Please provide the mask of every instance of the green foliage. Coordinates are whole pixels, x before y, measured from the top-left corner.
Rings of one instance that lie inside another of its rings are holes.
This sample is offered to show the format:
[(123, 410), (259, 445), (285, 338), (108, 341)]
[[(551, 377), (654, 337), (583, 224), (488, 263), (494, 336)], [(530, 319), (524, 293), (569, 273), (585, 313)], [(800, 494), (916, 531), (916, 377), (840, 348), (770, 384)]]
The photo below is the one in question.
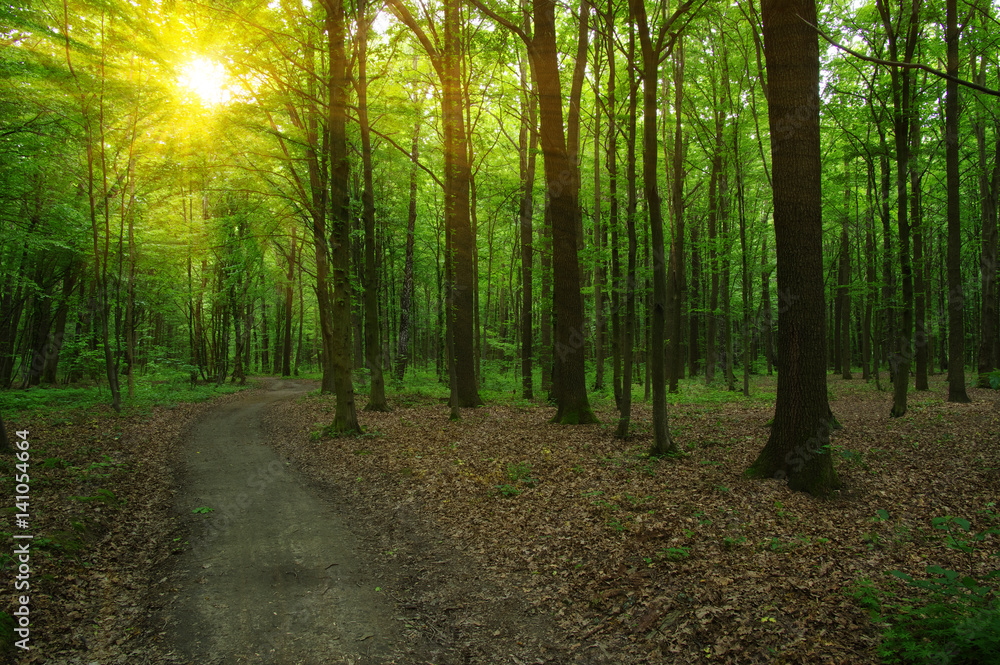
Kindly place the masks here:
[(99, 488), (93, 496), (75, 496), (71, 497), (73, 500), (86, 503), (100, 502), (113, 508), (117, 508), (124, 504), (126, 500), (120, 500), (113, 491), (105, 488)]
[(680, 561), (690, 557), (690, 549), (685, 547), (670, 547), (662, 550), (658, 553), (661, 557), (671, 561)]
[(987, 382), (990, 388), (995, 390), (1000, 389), (1000, 370), (994, 370), (987, 375)]
[(508, 480), (512, 483), (521, 483), (529, 487), (533, 487), (539, 483), (537, 479), (531, 477), (532, 468), (530, 464), (526, 462), (520, 462), (516, 463), (508, 463), (506, 475)]
[(507, 482), (495, 486), (497, 493), (505, 497), (512, 497), (517, 496), (523, 492), (525, 488), (531, 488), (536, 486), (539, 481), (530, 475), (532, 470), (530, 463), (526, 462), (511, 463), (507, 464), (506, 475)]
[[(1000, 607), (996, 599), (1000, 568), (979, 577), (937, 565), (928, 565), (925, 578), (896, 570), (886, 572), (903, 585), (894, 591), (880, 589), (869, 580), (863, 580), (848, 593), (871, 614), (872, 619), (883, 626), (883, 640), (878, 652), (885, 662), (966, 665), (1000, 662)], [(993, 525), (976, 532), (970, 520), (951, 516), (935, 517), (931, 522), (947, 548), (972, 556), (983, 551), (985, 542), (992, 539), (991, 557), (999, 556), (993, 536), (1000, 534), (994, 503), (980, 513)], [(889, 514), (881, 509), (874, 519), (879, 522), (889, 521)]]
[(202, 506), (193, 509), (191, 513), (198, 514), (207, 514), (213, 512), (214, 509), (206, 506)]

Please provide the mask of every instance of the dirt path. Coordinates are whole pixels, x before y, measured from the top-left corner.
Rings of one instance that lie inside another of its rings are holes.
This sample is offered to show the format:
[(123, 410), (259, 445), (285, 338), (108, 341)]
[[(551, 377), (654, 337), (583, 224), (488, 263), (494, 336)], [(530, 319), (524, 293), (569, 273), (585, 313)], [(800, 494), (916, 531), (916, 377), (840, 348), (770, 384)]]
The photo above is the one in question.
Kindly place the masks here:
[[(266, 444), (262, 417), (268, 406), (308, 391), (306, 384), (274, 381), (267, 392), (260, 392), (214, 410), (194, 428), (185, 452), (186, 480), (175, 501), (179, 516), (189, 522), (190, 540), (170, 577), (175, 596), (167, 601), (164, 618), (167, 644), (182, 661), (200, 665), (350, 663), (387, 659), (399, 632), (399, 622), (393, 619), (392, 605), (371, 583), (343, 516)], [(205, 507), (211, 512), (192, 512)]]

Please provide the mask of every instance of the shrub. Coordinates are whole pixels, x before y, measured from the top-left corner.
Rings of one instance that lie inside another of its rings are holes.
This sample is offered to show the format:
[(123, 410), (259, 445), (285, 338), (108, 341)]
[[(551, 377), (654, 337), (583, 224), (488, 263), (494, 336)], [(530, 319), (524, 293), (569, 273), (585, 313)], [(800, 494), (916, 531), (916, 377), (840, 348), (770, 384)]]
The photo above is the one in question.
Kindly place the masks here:
[[(905, 586), (896, 593), (880, 590), (869, 582), (860, 584), (851, 593), (858, 602), (870, 611), (874, 620), (884, 624), (883, 639), (879, 652), (885, 662), (948, 665), (1000, 664), (1000, 606), (996, 600), (997, 582), (1000, 577), (1000, 570), (995, 570), (979, 578), (935, 565), (926, 567), (927, 577), (918, 578), (902, 571), (888, 571), (889, 575), (903, 582)], [(932, 519), (934, 529), (942, 532), (942, 540), (948, 548), (971, 555), (982, 548), (983, 543), (990, 537), (1000, 533), (997, 525), (975, 533), (969, 520), (947, 516)], [(995, 523), (997, 515), (990, 505), (983, 513)], [(991, 556), (999, 556), (1000, 552), (994, 551)]]

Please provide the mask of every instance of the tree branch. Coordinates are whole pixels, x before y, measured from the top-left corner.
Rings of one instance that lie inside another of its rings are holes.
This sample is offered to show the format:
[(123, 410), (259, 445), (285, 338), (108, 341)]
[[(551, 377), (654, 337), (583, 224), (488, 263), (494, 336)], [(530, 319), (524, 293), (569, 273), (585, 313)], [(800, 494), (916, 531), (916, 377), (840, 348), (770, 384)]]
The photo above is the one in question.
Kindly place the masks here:
[(849, 48), (835, 41), (816, 26), (810, 23), (800, 16), (802, 21), (817, 31), (818, 35), (833, 46), (859, 59), (873, 63), (887, 66), (921, 70), (941, 78), (989, 95), (1000, 97), (1000, 91), (989, 88), (954, 76), (920, 63), (911, 63), (888, 60), (867, 56)]

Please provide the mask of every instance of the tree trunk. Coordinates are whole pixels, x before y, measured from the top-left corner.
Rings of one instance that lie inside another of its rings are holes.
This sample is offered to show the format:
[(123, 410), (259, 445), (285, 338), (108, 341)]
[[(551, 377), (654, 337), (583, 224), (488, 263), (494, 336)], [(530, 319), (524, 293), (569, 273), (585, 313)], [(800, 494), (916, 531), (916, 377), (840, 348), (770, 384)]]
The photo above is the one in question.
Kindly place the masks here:
[(767, 234), (765, 230), (762, 243), (761, 256), (762, 308), (763, 312), (762, 319), (764, 342), (768, 376), (772, 376), (774, 363), (773, 330), (774, 321), (771, 308), (770, 277), (771, 271), (768, 258)]
[(331, 308), (333, 328), (330, 363), (333, 369), (336, 409), (333, 423), (326, 428), (328, 432), (337, 434), (362, 432), (357, 418), (352, 375), (351, 338), (350, 257), (350, 219), (348, 205), (349, 173), (346, 134), (347, 111), (346, 106), (347, 76), (344, 40), (346, 30), (343, 0), (325, 0), (326, 16), (325, 20), (330, 58), (330, 72), (328, 84), (329, 116), (330, 194), (331, 230), (330, 236), (332, 281), (333, 289)]
[(1, 413), (0, 416), (0, 454), (10, 453), (14, 452), (14, 448), (10, 441), (6, 432), (5, 424)]
[[(953, 77), (946, 82), (946, 124), (945, 139), (946, 147), (947, 231), (948, 235), (947, 252), (949, 343), (948, 364), (949, 402), (970, 403), (965, 384), (964, 327), (964, 299), (961, 269), (960, 175), (959, 168), (959, 111), (958, 86)], [(947, 71), (950, 76), (957, 77), (959, 64), (958, 55), (957, 0), (946, 0), (946, 15)]]
[[(673, 65), (674, 113), (674, 135), (672, 159), (672, 182), (670, 205), (672, 222), (666, 304), (669, 309), (670, 328), (669, 333), (668, 377), (670, 393), (678, 393), (678, 382), (683, 370), (682, 355), (682, 306), (686, 290), (685, 280), (684, 249), (685, 231), (683, 202), (684, 166), (684, 154), (681, 116), (683, 99), (684, 65), (683, 33), (675, 41)], [(651, 149), (655, 152), (656, 145), (655, 140), (650, 146), (649, 139), (645, 137), (645, 150)], [(652, 121), (655, 130), (655, 114)], [(651, 72), (646, 68), (647, 75)]]
[(533, 399), (533, 328), (532, 324), (533, 300), (533, 237), (534, 183), (538, 136), (537, 131), (537, 99), (529, 85), (534, 76), (529, 76), (529, 66), (522, 54), (519, 60), (521, 91), (521, 109), (522, 119), (519, 135), (519, 174), (521, 185), (521, 195), (519, 204), (522, 302), (521, 309), (521, 351), (522, 395), (523, 399)]
[[(619, 406), (619, 419), (615, 436), (620, 439), (627, 438), (630, 423), (633, 383), (633, 366), (635, 342), (635, 306), (637, 239), (635, 223), (637, 204), (636, 178), (628, 176), (627, 183), (626, 225), (628, 242), (625, 293), (625, 314), (622, 335), (622, 394)], [(628, 110), (626, 115), (627, 133), (626, 143), (627, 149), (626, 173), (633, 175), (636, 171), (636, 157), (635, 153), (637, 97), (635, 50), (635, 25), (630, 23), (627, 68), (629, 75), (629, 97)], [(613, 134), (609, 137), (609, 150), (614, 150), (616, 138)]]
[[(643, 186), (651, 231), (653, 266), (652, 324), (651, 337), (651, 373), (653, 442), (650, 455), (665, 455), (676, 451), (676, 446), (670, 434), (667, 422), (664, 345), (667, 301), (667, 270), (661, 204), (657, 182), (657, 137), (656, 130), (658, 67), (658, 56), (653, 47), (643, 0), (630, 0), (630, 15), (638, 31), (643, 64), (642, 72), (643, 84)], [(675, 279), (675, 288), (680, 288)], [(676, 259), (673, 263), (676, 270), (677, 263)]]
[(390, 410), (386, 400), (382, 362), (381, 331), (378, 314), (378, 301), (374, 199), (372, 167), (372, 154), (368, 113), (368, 88), (367, 67), (368, 33), (373, 16), (369, 18), (367, 2), (361, 2), (358, 8), (357, 30), (358, 48), (357, 109), (360, 128), (363, 176), (362, 209), (365, 243), (364, 247), (365, 339), (365, 352), (366, 364), (370, 374), (370, 396), (364, 410), (372, 412), (386, 412)]
[(621, 409), (623, 392), (622, 359), (624, 339), (621, 326), (622, 287), (618, 235), (619, 216), (618, 211), (617, 121), (616, 114), (616, 74), (614, 30), (614, 13), (610, 11), (605, 13), (605, 46), (607, 50), (608, 72), (606, 107), (608, 124), (605, 142), (606, 156), (605, 160), (608, 177), (609, 225), (611, 241), (611, 314), (613, 378), (613, 389), (616, 408)]
[(851, 279), (850, 266), (850, 244), (846, 219), (841, 234), (840, 242), (838, 280), (839, 285), (838, 289), (841, 302), (841, 351), (840, 355), (842, 379), (847, 380), (852, 380), (851, 365), (851, 337), (850, 333), (851, 311), (850, 283)]
[(410, 316), (412, 308), (412, 298), (414, 283), (414, 261), (415, 227), (417, 215), (417, 166), (419, 154), (419, 138), (420, 124), (419, 119), (414, 125), (414, 132), (411, 147), (411, 164), (409, 187), (409, 196), (403, 282), (400, 303), (400, 325), (397, 346), (395, 373), (397, 380), (402, 381), (404, 377), (407, 363), (409, 359), (410, 339)]
[(769, 90), (769, 123), (771, 139), (778, 292), (785, 302), (778, 321), (778, 379), (775, 415), (768, 442), (748, 471), (752, 476), (787, 478), (790, 488), (823, 496), (840, 486), (828, 447), (830, 431), (833, 425), (827, 395), (826, 370), (825, 299), (823, 279), (821, 169), (819, 118), (819, 61), (814, 0), (762, 0), (762, 11), (765, 55)]
[(723, 112), (716, 102), (715, 119), (715, 145), (712, 157), (708, 199), (708, 232), (709, 254), (710, 286), (706, 327), (706, 361), (705, 372), (706, 386), (714, 381), (716, 368), (718, 361), (718, 333), (717, 329), (719, 289), (719, 269), (717, 223), (720, 210), (724, 204), (719, 195), (720, 184), (725, 177), (723, 157)]
[(910, 121), (910, 138), (913, 151), (909, 166), (910, 188), (910, 214), (913, 231), (913, 247), (915, 339), (915, 389), (924, 391), (929, 389), (928, 382), (928, 333), (926, 325), (926, 299), (924, 245), (922, 225), (923, 219), (921, 183), (922, 175), (917, 167), (916, 154), (921, 143), (921, 119), (914, 113)]
[[(893, 122), (896, 157), (897, 222), (899, 232), (898, 253), (900, 264), (902, 289), (901, 324), (898, 336), (895, 341), (895, 354), (892, 360), (893, 370), (893, 406), (889, 416), (900, 417), (906, 414), (910, 367), (913, 354), (912, 347), (913, 325), (913, 281), (910, 248), (910, 223), (907, 205), (907, 178), (909, 162), (909, 119), (911, 99), (910, 88), (912, 76), (909, 69), (895, 68), (890, 70), (893, 105)], [(912, 62), (918, 34), (918, 10), (920, 0), (910, 0), (910, 13), (906, 27), (903, 62)], [(881, 17), (888, 38), (890, 59), (897, 60), (899, 31), (903, 30), (902, 23), (896, 29), (883, 0), (876, 0), (876, 5)], [(902, 0), (900, 8), (902, 14), (904, 7)]]
[(549, 192), (552, 224), (552, 250), (554, 279), (555, 349), (558, 365), (556, 389), (557, 413), (552, 421), (567, 424), (580, 424), (597, 422), (588, 401), (584, 368), (583, 304), (580, 289), (580, 274), (577, 245), (577, 228), (579, 181), (574, 178), (574, 167), (570, 162), (563, 129), (562, 94), (560, 84), (553, 0), (534, 0), (533, 7), (535, 33), (533, 41), (533, 52), (539, 97), (540, 137)]
[[(979, 189), (981, 204), (981, 237), (980, 270), (982, 303), (981, 307), (977, 370), (979, 387), (989, 387), (989, 374), (1000, 365), (998, 354), (997, 319), (997, 290), (996, 286), (998, 243), (998, 206), (1000, 202), (1000, 122), (994, 121), (995, 142), (992, 171), (989, 171), (986, 155), (986, 141), (984, 119), (976, 115), (973, 126), (977, 141), (979, 168)], [(977, 83), (985, 84), (985, 54), (981, 61), (979, 72), (975, 72)]]
[(594, 270), (595, 352), (595, 373), (594, 390), (599, 391), (604, 389), (604, 375), (606, 326), (604, 285), (606, 278), (606, 265), (605, 260), (607, 240), (607, 229), (602, 219), (602, 202), (600, 156), (599, 146), (601, 138), (601, 117), (598, 88), (601, 72), (600, 51), (598, 48), (595, 52), (594, 83), (595, 104), (594, 113), (594, 205), (593, 215), (594, 223), (593, 232), (595, 253)]

